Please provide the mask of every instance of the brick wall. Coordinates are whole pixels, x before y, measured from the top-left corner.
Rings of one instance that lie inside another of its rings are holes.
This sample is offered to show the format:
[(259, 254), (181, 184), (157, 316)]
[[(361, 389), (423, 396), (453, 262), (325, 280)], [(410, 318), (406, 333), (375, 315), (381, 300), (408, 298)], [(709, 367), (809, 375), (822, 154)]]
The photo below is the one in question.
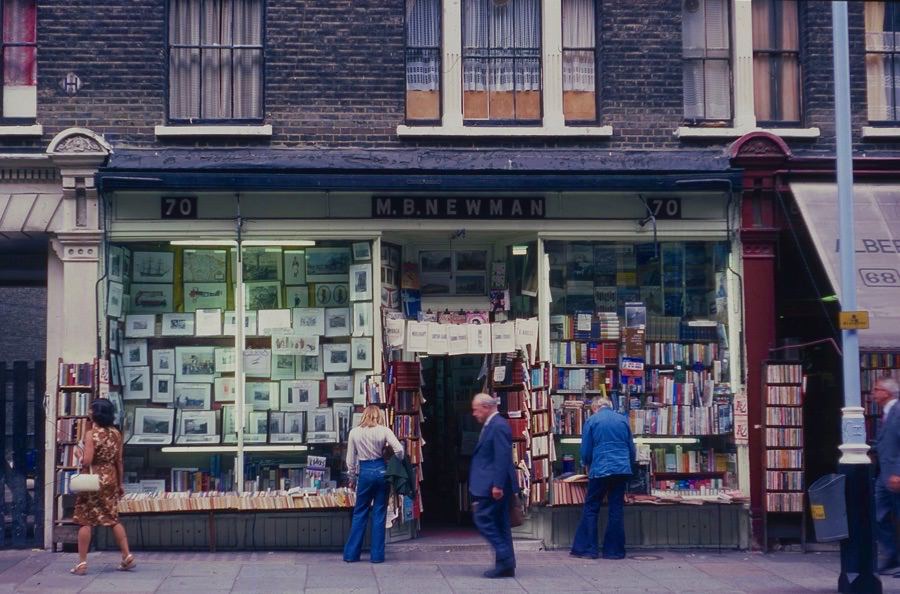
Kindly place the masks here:
[[(601, 111), (604, 122), (615, 127), (613, 139), (435, 140), (403, 140), (396, 137), (394, 128), (404, 120), (404, 0), (267, 0), (266, 121), (274, 126), (273, 139), (239, 142), (224, 140), (186, 143), (207, 146), (259, 145), (279, 147), (526, 146), (608, 147), (614, 149), (633, 149), (726, 146), (727, 142), (678, 141), (672, 131), (682, 123), (681, 40), (681, 0), (635, 0), (628, 2), (602, 2), (600, 13), (601, 75)], [(114, 147), (178, 146), (179, 142), (155, 140), (152, 126), (166, 122), (165, 5), (164, 0), (39, 0), (39, 120), (45, 127), (44, 147), (56, 132), (71, 126), (85, 126), (105, 135)], [(818, 140), (789, 142), (798, 152), (824, 152), (833, 150), (830, 2), (803, 2), (804, 77), (806, 125), (821, 127), (824, 136)], [(865, 86), (862, 3), (850, 3), (851, 21), (854, 131), (865, 123)], [(63, 94), (58, 82), (70, 71), (82, 79), (83, 89), (74, 97)], [(899, 145), (857, 145), (858, 150), (892, 149)]]

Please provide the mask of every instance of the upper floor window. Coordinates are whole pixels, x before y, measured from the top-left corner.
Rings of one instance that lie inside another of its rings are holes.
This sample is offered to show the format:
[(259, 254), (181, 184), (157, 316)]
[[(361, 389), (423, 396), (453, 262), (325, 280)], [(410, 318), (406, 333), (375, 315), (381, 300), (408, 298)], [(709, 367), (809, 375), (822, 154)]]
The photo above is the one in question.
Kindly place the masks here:
[(684, 118), (689, 121), (732, 120), (731, 84), (732, 80), (729, 6), (729, 0), (683, 0), (682, 38), (683, 52)]
[(2, 32), (3, 72), (2, 101), (2, 118), (10, 120), (21, 119), (33, 120), (36, 116), (36, 15), (35, 0), (2, 0), (1, 8), (3, 25)]
[(865, 2), (865, 28), (868, 120), (872, 122), (900, 122), (900, 0), (887, 2)]
[(523, 121), (539, 121), (541, 117), (541, 0), (463, 0), (463, 116), (465, 120), (498, 122)]
[(752, 13), (754, 102), (756, 118), (759, 123), (795, 123), (801, 120), (801, 85), (798, 6), (797, 0), (752, 0)]
[(169, 120), (182, 122), (259, 121), (263, 119), (263, 0), (169, 0)]
[(597, 119), (597, 85), (596, 81), (597, 59), (594, 0), (562, 0), (563, 102), (563, 111), (566, 122), (591, 122)]
[(441, 10), (441, 0), (406, 0), (406, 73), (407, 79), (406, 116), (409, 121), (440, 121), (441, 46), (440, 42)]

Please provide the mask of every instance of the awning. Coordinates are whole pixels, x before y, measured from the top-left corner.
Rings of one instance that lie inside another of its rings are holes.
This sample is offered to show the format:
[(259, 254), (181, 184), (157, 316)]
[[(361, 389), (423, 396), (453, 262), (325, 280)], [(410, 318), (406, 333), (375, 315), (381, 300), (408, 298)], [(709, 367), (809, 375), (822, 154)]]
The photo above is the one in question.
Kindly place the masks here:
[[(870, 329), (859, 331), (861, 349), (900, 349), (900, 185), (882, 184), (853, 184), (854, 203), (855, 261), (857, 289), (857, 309), (870, 312)], [(793, 182), (791, 188), (835, 292), (840, 296), (841, 290), (838, 232), (839, 228), (837, 186), (833, 183)]]

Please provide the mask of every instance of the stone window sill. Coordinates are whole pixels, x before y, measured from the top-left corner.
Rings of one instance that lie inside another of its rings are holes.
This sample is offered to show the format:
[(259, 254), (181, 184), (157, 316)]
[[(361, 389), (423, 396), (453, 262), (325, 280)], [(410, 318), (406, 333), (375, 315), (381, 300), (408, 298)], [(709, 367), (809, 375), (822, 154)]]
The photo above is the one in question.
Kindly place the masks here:
[(865, 139), (895, 139), (900, 140), (900, 127), (882, 127), (862, 126), (862, 137)]
[(397, 135), (401, 137), (591, 137), (608, 138), (612, 136), (613, 132), (612, 126), (535, 126), (531, 127), (526, 126), (415, 126), (399, 125), (397, 129)]
[(736, 128), (732, 127), (726, 128), (700, 127), (678, 127), (674, 133), (677, 138), (718, 139), (735, 139), (753, 131), (764, 131), (783, 138), (811, 139), (819, 137), (821, 133), (819, 128), (815, 127), (805, 128), (768, 128), (750, 127)]
[(39, 124), (34, 124), (32, 125), (0, 125), (0, 137), (40, 137), (43, 133), (43, 127)]
[(272, 136), (272, 125), (265, 125), (157, 125), (154, 130), (157, 138), (179, 138), (202, 137), (248, 137), (267, 138)]

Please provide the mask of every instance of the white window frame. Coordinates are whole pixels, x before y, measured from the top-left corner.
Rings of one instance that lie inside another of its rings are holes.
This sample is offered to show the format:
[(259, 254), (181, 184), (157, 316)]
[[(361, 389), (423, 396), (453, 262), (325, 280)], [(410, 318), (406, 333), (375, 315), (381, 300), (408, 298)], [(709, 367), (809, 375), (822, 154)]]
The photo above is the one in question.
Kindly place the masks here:
[(503, 137), (518, 136), (525, 137), (548, 136), (587, 137), (611, 137), (614, 131), (610, 125), (566, 126), (563, 110), (562, 65), (562, 3), (558, 0), (541, 0), (542, 10), (542, 90), (543, 112), (541, 125), (503, 126), (465, 126), (463, 121), (462, 90), (462, 7), (460, 0), (444, 0), (442, 4), (441, 61), (445, 69), (441, 85), (442, 115), (441, 126), (398, 125), (397, 136), (406, 137), (475, 136), (480, 137)]
[(732, 60), (733, 117), (731, 127), (680, 126), (674, 131), (675, 136), (681, 138), (726, 139), (737, 138), (753, 131), (765, 131), (784, 138), (816, 138), (821, 135), (818, 127), (798, 128), (759, 128), (755, 113), (753, 75), (752, 0), (731, 0)]

